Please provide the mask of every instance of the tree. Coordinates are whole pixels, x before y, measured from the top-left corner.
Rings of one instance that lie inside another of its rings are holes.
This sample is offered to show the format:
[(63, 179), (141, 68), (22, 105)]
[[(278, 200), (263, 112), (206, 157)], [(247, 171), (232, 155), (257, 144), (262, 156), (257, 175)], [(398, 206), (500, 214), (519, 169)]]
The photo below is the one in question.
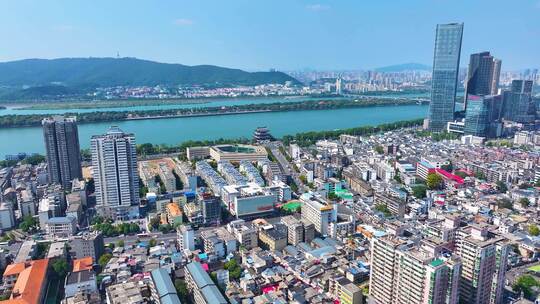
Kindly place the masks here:
[(112, 257), (112, 254), (108, 253), (105, 253), (98, 259), (98, 263), (102, 268), (105, 267)]
[(504, 193), (506, 193), (508, 191), (508, 187), (507, 186), (504, 182), (500, 181), (497, 181), (496, 185), (499, 192)]
[(119, 240), (117, 243), (117, 247), (124, 247), (125, 243), (124, 240)]
[(441, 168), (442, 169), (446, 171), (451, 172), (453, 169), (453, 165), (451, 161), (449, 161), (449, 163), (445, 165), (442, 165)]
[(526, 274), (518, 278), (518, 280), (513, 284), (512, 289), (514, 292), (519, 293), (523, 292), (524, 296), (527, 298), (531, 298), (533, 295), (533, 290), (532, 292), (533, 287), (540, 287), (540, 284), (533, 276)]
[(394, 176), (394, 180), (398, 183), (401, 184), (403, 183), (398, 170), (396, 170), (396, 172)]
[(384, 148), (380, 145), (378, 145), (374, 147), (374, 150), (379, 154), (383, 154), (384, 152)]
[(307, 177), (304, 175), (300, 175), (299, 178), (302, 183), (306, 184), (307, 182)]
[(340, 199), (340, 197), (339, 196), (334, 193), (336, 192), (328, 192), (327, 198), (332, 201), (336, 201)]
[(151, 240), (150, 238), (149, 245), (151, 247), (153, 247), (157, 245), (157, 243), (156, 239), (152, 238)]
[(429, 173), (426, 179), (426, 184), (428, 189), (432, 190), (441, 188), (443, 183), (443, 180), (441, 176), (435, 173)]
[(529, 207), (530, 203), (529, 199), (527, 198), (522, 198), (519, 200), (519, 204), (520, 204), (522, 208), (526, 208)]
[(37, 242), (36, 256), (38, 259), (42, 259), (45, 258), (47, 253), (50, 246), (50, 243), (46, 242), (39, 242), (38, 244)]
[(240, 278), (242, 273), (242, 268), (240, 267), (235, 259), (232, 259), (230, 260), (224, 264), (224, 269), (228, 270), (229, 272), (229, 277), (236, 280)]
[(158, 230), (163, 233), (167, 233), (171, 231), (172, 229), (173, 231), (173, 227), (169, 224), (165, 224), (163, 225), (159, 225)]
[(422, 199), (426, 197), (426, 191), (427, 189), (425, 185), (418, 185), (413, 187), (412, 188), (413, 196), (419, 199)]
[(485, 174), (484, 173), (479, 171), (480, 172), (475, 173), (475, 177), (480, 180), (485, 180), (486, 178)]
[(160, 217), (158, 216), (156, 216), (150, 219), (150, 227), (153, 229), (157, 229), (159, 227), (160, 223)]
[(35, 218), (31, 216), (28, 216), (24, 217), (22, 222), (20, 223), (19, 228), (25, 232), (33, 232), (37, 230), (38, 228), (38, 224)]
[(38, 154), (33, 154), (33, 155), (26, 157), (22, 162), (22, 163), (27, 164), (34, 165), (34, 166), (39, 164), (45, 161), (45, 156)]
[(532, 224), (528, 226), (528, 231), (531, 236), (538, 236), (540, 233), (540, 228), (536, 225)]
[(504, 198), (502, 199), (497, 201), (497, 204), (498, 208), (504, 208), (508, 209), (513, 210), (513, 205), (511, 201), (508, 199)]
[(375, 206), (375, 210), (380, 212), (384, 214), (385, 217), (387, 217), (391, 216), (391, 213), (387, 206), (384, 204), (378, 204)]
[(184, 280), (176, 279), (174, 283), (175, 288), (182, 303), (188, 303), (188, 292), (187, 285)]
[(535, 184), (536, 187), (540, 187), (540, 179), (538, 179)]
[(52, 266), (55, 273), (61, 278), (65, 276), (68, 272), (68, 266), (67, 262), (63, 259), (59, 259), (54, 262), (53, 262)]

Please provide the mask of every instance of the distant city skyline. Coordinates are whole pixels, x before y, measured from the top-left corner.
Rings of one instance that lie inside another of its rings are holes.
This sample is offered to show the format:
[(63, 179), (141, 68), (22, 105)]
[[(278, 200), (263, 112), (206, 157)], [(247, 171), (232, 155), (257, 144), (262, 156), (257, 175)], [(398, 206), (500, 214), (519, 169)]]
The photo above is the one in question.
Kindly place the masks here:
[(364, 3), (354, 1), (333, 2), (329, 1), (273, 1), (269, 2), (241, 1), (207, 1), (203, 6), (199, 2), (177, 1), (163, 1), (156, 3), (139, 1), (89, 2), (61, 1), (47, 2), (29, 0), (0, 3), (0, 37), (5, 42), (0, 53), (0, 62), (30, 58), (89, 57), (134, 57), (162, 62), (191, 65), (208, 64), (254, 71), (273, 68), (284, 71), (297, 70), (308, 68), (318, 70), (362, 70), (412, 62), (431, 65), (433, 58), (434, 28), (437, 23), (465, 22), (460, 66), (466, 68), (470, 54), (489, 51), (503, 61), (502, 69), (506, 71), (538, 67), (540, 48), (540, 0), (524, 0), (517, 3), (502, 0), (488, 1), (473, 1), (418, 0), (403, 2), (384, 1)]

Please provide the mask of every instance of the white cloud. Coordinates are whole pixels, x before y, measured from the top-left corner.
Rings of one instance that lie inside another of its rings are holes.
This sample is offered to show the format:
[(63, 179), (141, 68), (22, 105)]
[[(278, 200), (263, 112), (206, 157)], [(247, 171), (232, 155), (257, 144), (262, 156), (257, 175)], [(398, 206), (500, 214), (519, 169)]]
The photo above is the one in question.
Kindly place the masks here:
[(178, 26), (189, 26), (193, 24), (194, 23), (193, 20), (184, 18), (178, 18), (180, 19), (175, 19), (173, 23)]
[(308, 5), (305, 7), (309, 10), (316, 11), (321, 11), (330, 9), (330, 6), (322, 4), (310, 4), (312, 5)]

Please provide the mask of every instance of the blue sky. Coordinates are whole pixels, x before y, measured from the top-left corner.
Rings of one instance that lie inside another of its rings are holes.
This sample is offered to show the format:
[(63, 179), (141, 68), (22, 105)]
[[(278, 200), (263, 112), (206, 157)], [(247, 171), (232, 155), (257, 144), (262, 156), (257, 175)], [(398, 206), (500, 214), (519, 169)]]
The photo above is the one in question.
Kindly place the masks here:
[(432, 64), (434, 31), (436, 23), (465, 22), (462, 62), (467, 63), (470, 53), (487, 50), (503, 60), (503, 70), (513, 70), (540, 66), (540, 0), (346, 0), (324, 1), (264, 0), (195, 0), (191, 1), (173, 0), (57, 0), (0, 1), (0, 61), (28, 58), (97, 57), (127, 56), (187, 65), (210, 64), (254, 70), (273, 68), (284, 70), (307, 68), (324, 69), (362, 69), (409, 62)]

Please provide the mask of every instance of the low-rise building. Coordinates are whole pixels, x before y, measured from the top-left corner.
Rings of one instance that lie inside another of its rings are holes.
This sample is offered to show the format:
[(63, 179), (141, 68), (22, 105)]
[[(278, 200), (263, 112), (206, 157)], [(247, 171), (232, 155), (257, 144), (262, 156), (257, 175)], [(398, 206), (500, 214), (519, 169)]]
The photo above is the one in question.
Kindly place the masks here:
[(11, 296), (9, 301), (13, 303), (37, 304), (44, 303), (46, 293), (48, 284), (48, 279), (49, 259), (41, 259), (28, 262), (12, 264), (7, 267), (4, 273), (4, 284), (11, 286)]
[(74, 272), (76, 271), (70, 273), (66, 276), (64, 288), (66, 297), (74, 297), (77, 293), (81, 292), (85, 294), (89, 294), (98, 293), (98, 290), (95, 272), (91, 269), (87, 269)]
[(54, 217), (47, 220), (47, 234), (60, 237), (68, 237), (74, 235), (77, 231), (77, 223), (76, 218), (70, 217)]
[(270, 250), (274, 251), (277, 250), (279, 251), (284, 249), (287, 245), (287, 227), (282, 224), (276, 224), (272, 225), (268, 225), (263, 227), (259, 230), (259, 242), (261, 243)]
[(138, 282), (131, 281), (128, 281), (112, 285), (106, 288), (106, 294), (107, 304), (142, 304), (146, 302), (141, 293), (141, 289)]

